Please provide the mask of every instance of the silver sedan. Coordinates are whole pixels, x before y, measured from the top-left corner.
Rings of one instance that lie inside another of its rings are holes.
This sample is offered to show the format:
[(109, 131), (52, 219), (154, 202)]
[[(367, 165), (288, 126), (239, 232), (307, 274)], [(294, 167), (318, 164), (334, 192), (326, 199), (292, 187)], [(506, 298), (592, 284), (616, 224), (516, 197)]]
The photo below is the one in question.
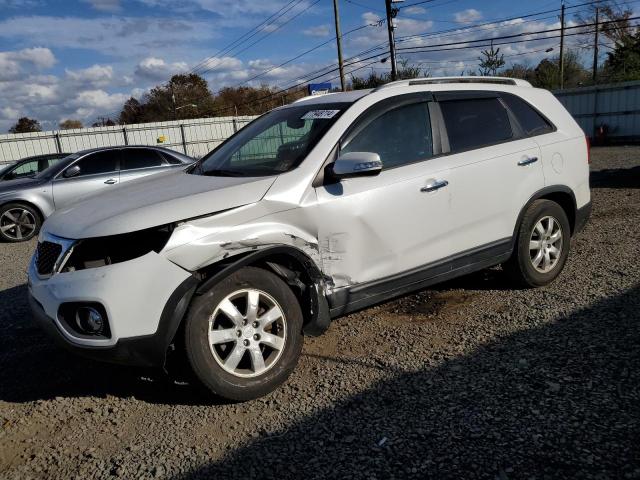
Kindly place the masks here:
[(25, 241), (37, 235), (43, 221), (56, 210), (71, 204), (85, 197), (115, 186), (123, 182), (173, 168), (183, 168), (195, 160), (189, 157), (165, 148), (141, 146), (130, 146), (126, 147), (110, 147), (81, 151), (67, 157), (51, 167), (32, 177), (3, 182), (0, 186), (0, 239), (9, 242)]

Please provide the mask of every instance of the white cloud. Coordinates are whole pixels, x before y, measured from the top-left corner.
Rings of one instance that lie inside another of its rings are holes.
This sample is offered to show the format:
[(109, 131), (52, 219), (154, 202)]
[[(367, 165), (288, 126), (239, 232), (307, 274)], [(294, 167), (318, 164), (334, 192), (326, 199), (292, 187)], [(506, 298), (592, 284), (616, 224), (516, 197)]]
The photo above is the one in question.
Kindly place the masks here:
[(55, 57), (49, 48), (39, 48), (29, 48), (17, 51), (0, 52), (0, 81), (4, 80), (15, 79), (22, 75), (24, 71), (33, 70), (31, 69), (41, 70), (52, 67), (56, 61)]
[(164, 59), (153, 57), (148, 57), (141, 61), (136, 67), (135, 74), (144, 78), (155, 81), (159, 81), (168, 80), (173, 75), (181, 72), (187, 70), (187, 64), (183, 62), (170, 63), (166, 63)]
[(328, 25), (317, 25), (319, 26), (314, 26), (306, 29), (301, 32), (305, 35), (315, 37), (328, 37), (331, 31)]
[(110, 85), (113, 79), (113, 68), (109, 66), (96, 65), (87, 68), (78, 70), (72, 70), (66, 69), (65, 72), (67, 79), (81, 85), (102, 86), (106, 86)]
[(471, 8), (463, 11), (458, 12), (454, 14), (454, 18), (456, 22), (463, 23), (469, 23), (480, 20), (482, 17), (482, 13), (475, 9)]
[(424, 8), (419, 6), (411, 6), (402, 9), (402, 13), (404, 14), (413, 15), (417, 15), (424, 14), (428, 11)]
[(82, 0), (82, 1), (91, 5), (95, 9), (99, 11), (114, 13), (121, 11), (122, 7), (119, 0)]
[(102, 54), (122, 59), (143, 58), (160, 50), (164, 56), (175, 55), (183, 55), (193, 49), (193, 43), (209, 42), (220, 34), (218, 29), (209, 22), (197, 20), (154, 17), (130, 17), (116, 16), (92, 18), (44, 16), (20, 16), (6, 18), (0, 21), (0, 44), (4, 38), (13, 41), (31, 42), (38, 38), (50, 48), (70, 48), (96, 51)]

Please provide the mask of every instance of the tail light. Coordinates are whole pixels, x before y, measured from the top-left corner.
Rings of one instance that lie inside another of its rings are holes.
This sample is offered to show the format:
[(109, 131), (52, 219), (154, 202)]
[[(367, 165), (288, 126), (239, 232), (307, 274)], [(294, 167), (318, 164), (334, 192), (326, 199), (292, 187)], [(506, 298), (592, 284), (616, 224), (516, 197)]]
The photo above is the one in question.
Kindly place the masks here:
[(591, 150), (591, 143), (590, 138), (589, 136), (585, 136), (586, 145), (587, 149), (587, 160), (588, 164), (591, 164), (591, 154), (590, 156)]

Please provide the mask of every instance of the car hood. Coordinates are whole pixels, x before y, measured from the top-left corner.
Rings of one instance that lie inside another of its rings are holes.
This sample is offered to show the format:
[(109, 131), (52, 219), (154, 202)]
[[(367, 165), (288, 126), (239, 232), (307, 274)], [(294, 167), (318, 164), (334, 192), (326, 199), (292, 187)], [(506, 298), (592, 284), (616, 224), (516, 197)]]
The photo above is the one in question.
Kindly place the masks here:
[(275, 180), (276, 176), (251, 178), (202, 176), (188, 174), (183, 171), (170, 171), (131, 181), (57, 211), (46, 221), (43, 230), (57, 236), (73, 239), (91, 238), (131, 232), (217, 212), (259, 201), (266, 193)]
[(0, 180), (0, 195), (33, 187), (36, 187), (44, 183), (47, 183), (47, 181), (40, 178), (30, 177), (17, 179), (9, 180)]

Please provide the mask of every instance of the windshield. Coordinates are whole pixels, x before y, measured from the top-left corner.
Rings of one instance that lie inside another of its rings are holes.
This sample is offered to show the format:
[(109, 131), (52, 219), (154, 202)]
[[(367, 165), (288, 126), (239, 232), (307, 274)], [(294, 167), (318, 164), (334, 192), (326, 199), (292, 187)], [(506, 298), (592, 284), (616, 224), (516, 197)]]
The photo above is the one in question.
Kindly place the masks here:
[(294, 106), (272, 111), (255, 120), (202, 159), (191, 173), (195, 174), (217, 176), (260, 176), (275, 175), (291, 170), (300, 164), (329, 128), (350, 105), (350, 103), (324, 103), (308, 105)]

